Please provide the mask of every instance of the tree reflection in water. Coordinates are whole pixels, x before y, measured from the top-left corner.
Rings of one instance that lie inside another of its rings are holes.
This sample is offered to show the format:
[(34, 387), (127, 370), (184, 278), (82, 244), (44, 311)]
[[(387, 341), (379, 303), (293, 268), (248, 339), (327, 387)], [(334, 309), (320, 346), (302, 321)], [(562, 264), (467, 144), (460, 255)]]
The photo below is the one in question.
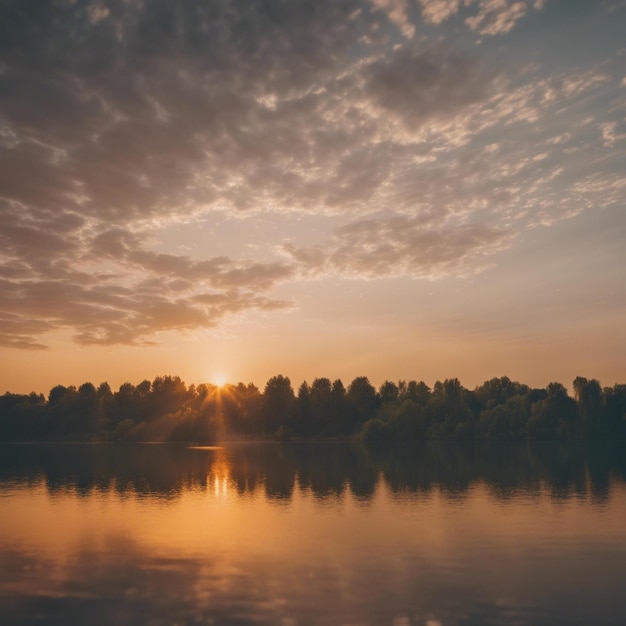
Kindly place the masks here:
[(461, 445), (432, 442), (417, 446), (367, 447), (360, 444), (231, 444), (217, 449), (166, 445), (0, 445), (0, 623), (21, 626), (224, 624), (384, 624), (461, 626), (520, 624), (539, 625), (626, 624), (626, 601), (619, 586), (626, 577), (626, 533), (622, 527), (626, 506), (626, 456), (618, 445), (538, 444)]
[(583, 443), (544, 443), (540, 442), (475, 444), (428, 442), (419, 445), (368, 446), (357, 443), (317, 444), (313, 443), (269, 444), (242, 443), (211, 447), (149, 444), (30, 444), (1, 445), (0, 488), (6, 482), (33, 485), (43, 481), (50, 492), (71, 489), (80, 494), (112, 490), (122, 494), (134, 493), (172, 499), (188, 488), (201, 489), (226, 481), (241, 495), (253, 493), (262, 488), (269, 500), (290, 500), (295, 487), (310, 491), (318, 498), (341, 495), (348, 487), (354, 496), (364, 500), (371, 498), (380, 479), (394, 493), (427, 493), (436, 488), (449, 495), (461, 495), (477, 483), (486, 484), (497, 498), (505, 498), (522, 490), (530, 494), (547, 485), (556, 499), (589, 492), (598, 500), (607, 496), (612, 476), (626, 479), (626, 457), (622, 445), (609, 442)]

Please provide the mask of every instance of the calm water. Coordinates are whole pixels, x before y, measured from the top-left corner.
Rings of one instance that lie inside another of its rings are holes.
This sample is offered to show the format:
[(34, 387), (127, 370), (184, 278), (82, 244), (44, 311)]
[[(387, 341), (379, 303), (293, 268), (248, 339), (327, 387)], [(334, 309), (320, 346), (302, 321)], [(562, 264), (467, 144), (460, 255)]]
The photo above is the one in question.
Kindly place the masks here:
[(479, 447), (435, 445), (380, 451), (347, 444), (325, 445), (238, 444), (214, 450), (152, 445), (26, 445), (0, 446), (0, 624), (176, 625), (208, 624), (485, 625), (626, 624), (626, 453), (617, 447), (498, 445)]

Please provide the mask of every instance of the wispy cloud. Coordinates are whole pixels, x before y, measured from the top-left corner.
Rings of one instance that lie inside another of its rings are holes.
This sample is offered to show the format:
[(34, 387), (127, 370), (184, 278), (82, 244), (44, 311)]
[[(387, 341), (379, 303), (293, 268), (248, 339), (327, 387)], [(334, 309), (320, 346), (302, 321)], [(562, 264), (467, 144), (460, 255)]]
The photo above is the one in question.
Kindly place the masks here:
[(435, 228), (425, 225), (423, 219), (398, 215), (381, 220), (368, 219), (352, 223), (339, 229), (327, 246), (302, 249), (286, 246), (285, 250), (300, 264), (305, 272), (316, 274), (336, 274), (341, 276), (374, 278), (406, 275), (415, 278), (434, 279), (443, 275), (468, 275), (481, 270), (488, 256), (509, 245), (514, 236), (512, 232), (487, 226), (483, 224), (464, 224)]
[[(230, 315), (253, 309), (271, 310), (290, 305), (271, 293), (279, 283), (326, 274), (355, 277), (469, 275), (485, 267), (525, 229), (556, 222), (591, 207), (620, 201), (619, 174), (594, 170), (623, 139), (621, 120), (594, 117), (623, 84), (623, 74), (606, 61), (546, 69), (523, 58), (500, 58), (499, 42), (543, 10), (543, 2), (494, 0), (385, 0), (333, 2), (245, 2), (234, 8), (229, 2), (71, 2), (25, 3), (17, 0), (3, 3), (0, 24), (0, 304), (2, 345), (38, 349), (47, 331), (70, 328), (80, 343), (146, 342), (162, 331), (213, 326)], [(342, 224), (316, 246), (295, 239), (285, 248), (279, 238), (252, 260), (235, 244), (226, 255), (156, 252), (152, 235), (179, 223), (191, 223), (216, 210), (239, 219), (297, 213)]]
[(427, 22), (438, 25), (454, 16), (462, 10), (469, 13), (465, 19), (465, 23), (468, 27), (482, 35), (492, 36), (505, 34), (512, 30), (518, 21), (525, 16), (529, 10), (541, 10), (544, 4), (543, 0), (419, 0), (421, 6), (423, 19)]

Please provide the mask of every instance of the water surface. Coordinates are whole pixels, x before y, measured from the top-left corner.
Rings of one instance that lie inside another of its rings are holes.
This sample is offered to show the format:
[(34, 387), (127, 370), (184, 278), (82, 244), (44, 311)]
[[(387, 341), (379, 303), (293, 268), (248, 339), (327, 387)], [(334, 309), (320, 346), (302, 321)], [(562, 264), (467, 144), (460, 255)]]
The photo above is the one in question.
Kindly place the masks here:
[(430, 444), (414, 448), (371, 449), (349, 444), (233, 444), (220, 448), (148, 445), (0, 445), (0, 624), (114, 624), (118, 625), (273, 624), (419, 625), (546, 624), (626, 624), (626, 494), (624, 450), (614, 446), (501, 445), (473, 446)]

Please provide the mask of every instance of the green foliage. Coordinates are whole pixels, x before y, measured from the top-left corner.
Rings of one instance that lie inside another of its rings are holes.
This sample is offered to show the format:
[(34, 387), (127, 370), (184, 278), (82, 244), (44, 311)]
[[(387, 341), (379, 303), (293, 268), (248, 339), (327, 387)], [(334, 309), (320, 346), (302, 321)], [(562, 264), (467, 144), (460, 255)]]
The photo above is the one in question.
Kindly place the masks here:
[(410, 397), (406, 397), (401, 403), (390, 415), (389, 420), (393, 427), (395, 432), (399, 438), (406, 441), (413, 440), (424, 439), (428, 430), (428, 423), (424, 407), (418, 404)]
[(575, 400), (560, 383), (551, 383), (544, 389), (532, 389), (506, 377), (490, 379), (471, 392), (455, 378), (437, 381), (431, 390), (425, 383), (416, 381), (384, 382), (377, 391), (366, 376), (356, 377), (346, 389), (340, 379), (316, 378), (311, 385), (303, 381), (295, 395), (289, 378), (278, 375), (269, 379), (262, 393), (254, 384), (227, 385), (221, 388), (208, 384), (187, 386), (178, 376), (163, 376), (135, 385), (125, 381), (115, 393), (105, 381), (97, 387), (88, 381), (78, 387), (57, 385), (50, 390), (47, 399), (41, 394), (20, 395), (7, 393), (0, 397), (0, 441), (184, 441), (211, 442), (219, 437), (308, 438), (341, 438), (359, 436), (369, 441), (440, 439), (500, 439), (504, 440), (609, 439), (626, 438), (626, 384), (603, 388), (597, 380), (578, 377), (573, 381)]
[(353, 427), (360, 428), (367, 421), (376, 416), (376, 411), (379, 405), (379, 398), (375, 388), (371, 384), (367, 377), (362, 376), (354, 379), (348, 388), (347, 393), (348, 406), (351, 413)]
[(391, 441), (393, 438), (393, 430), (390, 424), (379, 418), (374, 418), (365, 422), (365, 423), (361, 432), (361, 436), (364, 441), (382, 443)]
[(476, 434), (477, 438), (500, 439), (522, 439), (526, 437), (526, 427), (531, 411), (530, 401), (527, 395), (518, 394), (510, 397), (502, 404), (488, 403), (489, 408), (480, 412), (479, 421), (476, 428)]
[(529, 437), (533, 439), (542, 439), (573, 438), (577, 433), (576, 423), (577, 411), (576, 402), (568, 396), (565, 388), (559, 383), (550, 383), (546, 389), (547, 397), (534, 403), (531, 410), (531, 415), (527, 427)]
[(264, 390), (261, 406), (261, 420), (264, 433), (274, 434), (283, 426), (291, 428), (296, 414), (296, 401), (290, 379), (281, 375), (277, 375), (269, 379)]

